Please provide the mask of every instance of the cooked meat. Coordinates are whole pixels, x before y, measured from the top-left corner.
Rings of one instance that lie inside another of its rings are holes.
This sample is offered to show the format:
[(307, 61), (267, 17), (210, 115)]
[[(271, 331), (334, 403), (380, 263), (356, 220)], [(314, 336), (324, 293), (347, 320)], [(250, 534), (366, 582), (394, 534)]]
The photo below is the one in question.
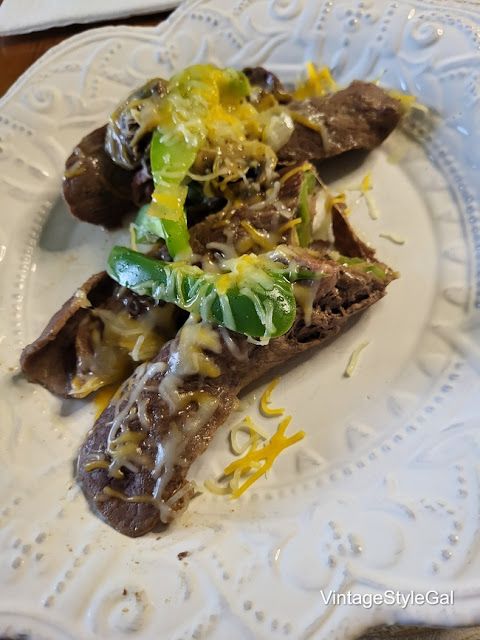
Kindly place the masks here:
[(327, 95), (323, 97), (289, 103), (288, 107), (295, 122), (295, 128), (287, 144), (278, 151), (279, 161), (283, 163), (297, 163), (303, 160), (319, 161), (353, 150), (370, 150), (378, 146), (396, 127), (402, 114), (400, 102), (392, 97), (384, 90), (372, 83), (354, 81), (345, 89)]
[[(127, 107), (133, 98), (138, 101), (161, 98), (164, 87), (161, 80), (155, 79), (127, 98), (113, 115), (109, 124), (94, 131), (81, 140), (67, 161), (64, 182), (64, 197), (73, 215), (84, 221), (112, 228), (119, 226), (126, 213), (149, 201), (153, 188), (153, 184), (148, 161), (149, 135), (148, 130), (137, 143), (135, 136), (138, 128)], [(401, 115), (400, 103), (374, 84), (355, 81), (347, 88), (320, 98), (291, 102), (281, 83), (275, 75), (260, 67), (245, 69), (252, 84), (258, 88), (257, 102), (272, 94), (280, 102), (287, 103), (296, 123), (289, 142), (277, 152), (280, 164), (294, 164), (308, 160), (317, 162), (354, 149), (371, 150), (380, 144), (397, 125)], [(198, 190), (194, 187), (187, 202), (187, 214), (191, 224), (197, 222), (200, 216), (220, 209), (225, 202), (221, 197), (199, 199)], [(213, 159), (199, 155), (193, 169), (197, 173), (209, 172)], [(246, 196), (241, 191), (243, 183), (231, 184), (231, 191), (240, 197)]]
[(148, 162), (144, 161), (139, 169), (137, 169), (133, 175), (131, 186), (131, 198), (133, 203), (138, 207), (151, 202), (151, 198), (154, 188), (153, 180)]
[(20, 362), (24, 374), (30, 382), (35, 382), (40, 384), (56, 394), (67, 397), (71, 391), (71, 377), (76, 365), (75, 340), (80, 323), (89, 313), (88, 307), (100, 300), (110, 296), (115, 284), (103, 271), (91, 277), (85, 282), (51, 319), (38, 339), (22, 351)]
[(335, 247), (343, 256), (350, 257), (359, 257), (368, 260), (375, 260), (375, 250), (359, 239), (350, 224), (344, 213), (346, 206), (342, 204), (336, 204), (332, 209), (332, 231), (335, 238)]
[[(120, 226), (125, 215), (150, 202), (153, 189), (153, 182), (148, 162), (142, 162), (140, 166), (134, 170), (127, 170), (114, 163), (104, 148), (106, 125), (84, 137), (75, 148), (66, 163), (63, 185), (63, 194), (71, 213), (80, 220), (112, 229)], [(220, 210), (226, 201), (222, 197), (205, 197), (192, 182), (186, 204), (188, 223), (193, 224), (206, 214)]]
[(260, 89), (260, 94), (255, 95), (255, 103), (259, 103), (265, 94), (271, 94), (281, 103), (285, 103), (290, 101), (291, 97), (277, 76), (271, 72), (262, 67), (247, 67), (243, 69), (243, 71), (249, 80), (251, 85)]
[[(207, 217), (192, 228), (191, 241), (193, 252), (202, 256), (220, 251), (225, 242), (239, 254), (250, 252), (257, 253), (263, 253), (279, 244), (288, 243), (292, 232), (292, 228), (288, 228), (283, 231), (278, 231), (298, 215), (299, 208), (303, 204), (313, 213), (314, 209), (314, 204), (320, 188), (318, 184), (313, 186), (309, 193), (304, 196), (310, 200), (305, 203), (301, 203), (304, 172), (299, 170), (278, 185), (278, 194), (267, 199), (263, 202), (246, 202), (226, 208), (222, 211)], [(254, 233), (258, 231), (259, 237)]]
[(134, 90), (115, 110), (110, 117), (105, 134), (105, 148), (107, 153), (118, 166), (128, 170), (134, 170), (140, 167), (151, 138), (152, 124), (152, 107), (165, 96), (167, 89), (167, 82), (160, 78), (153, 78), (140, 87)]
[[(129, 375), (134, 364), (124, 347), (116, 345), (114, 340), (106, 341), (100, 339), (105, 331), (105, 310), (113, 312), (120, 318), (124, 315), (124, 320), (148, 315), (154, 304), (149, 298), (139, 296), (118, 286), (104, 272), (91, 277), (57, 312), (39, 338), (24, 349), (21, 359), (22, 370), (30, 381), (41, 384), (54, 393), (64, 396), (86, 395), (88, 387), (79, 392), (79, 382), (89, 380), (95, 373), (95, 382), (99, 384), (99, 377), (112, 382), (121, 380)], [(190, 232), (193, 251), (200, 255), (208, 254), (210, 242), (222, 243), (211, 249), (213, 255), (227, 240), (224, 231), (229, 228), (230, 237), (240, 253), (262, 249), (258, 244), (244, 243), (250, 237), (240, 223), (245, 220), (261, 232), (273, 232), (287, 220), (278, 213), (276, 207), (293, 216), (298, 207), (303, 172), (298, 172), (285, 181), (274, 203), (258, 209), (258, 203), (252, 208), (247, 205), (211, 215), (204, 221), (192, 227)], [(162, 316), (155, 324), (157, 331), (170, 338), (173, 328), (169, 318)], [(287, 241), (289, 232), (275, 234), (276, 244)], [(161, 248), (156, 255), (161, 258), (169, 259), (167, 252)], [(175, 323), (179, 323), (184, 317), (177, 308)], [(243, 251), (240, 245), (243, 238)]]
[(117, 285), (104, 271), (89, 278), (52, 318), (38, 339), (23, 349), (20, 361), (23, 373), (30, 382), (38, 383), (57, 395), (68, 397), (84, 397), (102, 386), (124, 380), (138, 363), (131, 353), (139, 336), (142, 336), (138, 359), (143, 360), (154, 355), (165, 341), (174, 335), (182, 316), (181, 311), (170, 305), (157, 305), (148, 297), (135, 294)]
[[(383, 297), (387, 281), (316, 256), (310, 251), (300, 250), (294, 259), (301, 264), (306, 259), (307, 267), (323, 271), (323, 278), (318, 281), (310, 322), (306, 323), (302, 310), (298, 309), (296, 322), (286, 335), (271, 340), (267, 347), (249, 343), (244, 336), (221, 329), (187, 323), (172, 342), (166, 344), (152, 363), (141, 365), (124, 385), (117, 399), (111, 403), (97, 421), (80, 450), (78, 461), (78, 480), (94, 512), (118, 531), (130, 536), (139, 536), (148, 532), (161, 521), (168, 522), (185, 508), (193, 494), (193, 488), (186, 478), (191, 464), (206, 448), (216, 430), (220, 427), (234, 407), (240, 390), (267, 371), (306, 350), (323, 343), (345, 329), (349, 320)], [(209, 365), (204, 370), (194, 365), (203, 359)]]
[(119, 226), (122, 218), (127, 212), (132, 210), (132, 201), (131, 197), (133, 173), (122, 168), (115, 164), (105, 150), (104, 146), (106, 126), (102, 126), (84, 137), (75, 148), (66, 163), (63, 185), (63, 194), (72, 214), (83, 221), (102, 225), (108, 228)]

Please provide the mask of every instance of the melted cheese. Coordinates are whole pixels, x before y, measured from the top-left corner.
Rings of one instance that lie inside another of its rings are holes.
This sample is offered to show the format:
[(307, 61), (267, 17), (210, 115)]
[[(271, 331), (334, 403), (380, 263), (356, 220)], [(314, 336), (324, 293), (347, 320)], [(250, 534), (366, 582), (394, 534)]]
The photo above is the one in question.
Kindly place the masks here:
[[(220, 335), (205, 323), (198, 323), (191, 317), (179, 332), (178, 343), (173, 344), (167, 364), (162, 362), (139, 365), (133, 377), (127, 381), (119, 392), (114, 415), (107, 440), (107, 460), (93, 460), (88, 463), (90, 470), (108, 465), (109, 474), (116, 478), (123, 477), (122, 467), (137, 473), (139, 467), (150, 468), (155, 484), (152, 496), (125, 496), (116, 492), (107, 492), (107, 496), (131, 502), (151, 502), (159, 511), (161, 520), (166, 523), (181, 511), (174, 506), (193, 490), (189, 482), (183, 484), (166, 502), (163, 497), (164, 491), (172, 479), (177, 466), (182, 464), (182, 454), (187, 438), (191, 438), (210, 421), (218, 406), (218, 399), (204, 390), (181, 391), (185, 377), (196, 375), (215, 378), (220, 374), (220, 369), (205, 352), (220, 353), (221, 349)], [(147, 410), (148, 398), (142, 397), (142, 391), (148, 387), (148, 382), (159, 374), (163, 375), (158, 387), (153, 389), (166, 402), (172, 418), (168, 432), (157, 445), (157, 453), (153, 461), (142, 451), (141, 446), (151, 425)], [(132, 418), (139, 421), (142, 431), (132, 431), (127, 427)]]
[(247, 360), (248, 356), (248, 350), (244, 349), (243, 351), (239, 348), (235, 341), (229, 333), (228, 330), (223, 327), (219, 327), (219, 332), (227, 348), (233, 357), (239, 361), (243, 361)]
[[(92, 346), (92, 354), (82, 354), (82, 360), (78, 364), (78, 370), (87, 372), (77, 374), (72, 380), (72, 396), (82, 398), (107, 385), (117, 383), (129, 375), (133, 367), (133, 362), (143, 362), (151, 359), (158, 353), (166, 338), (172, 331), (173, 325), (172, 314), (173, 308), (170, 304), (163, 307), (153, 307), (135, 318), (131, 317), (125, 309), (115, 312), (107, 309), (97, 308), (91, 312), (92, 316), (99, 318), (102, 322), (101, 329), (93, 325), (90, 331), (90, 339)], [(158, 332), (160, 327), (164, 333)]]
[[(103, 492), (104, 496), (121, 500), (125, 502), (132, 503), (152, 503), (153, 499), (151, 495), (145, 494), (128, 496), (121, 492), (115, 490), (108, 486), (103, 488)], [(97, 498), (96, 496), (97, 501), (101, 501), (102, 499), (100, 494)]]
[(296, 282), (293, 286), (295, 298), (297, 303), (300, 307), (302, 309), (304, 322), (306, 326), (310, 325), (312, 316), (313, 308), (319, 284), (318, 280), (310, 283), (304, 283)]
[(88, 308), (92, 306), (84, 290), (80, 288), (75, 291), (74, 296), (74, 297), (77, 301), (77, 305), (82, 308)]
[[(209, 192), (210, 183), (215, 182), (216, 189), (226, 191), (230, 182), (244, 177), (249, 167), (264, 161), (267, 167), (276, 165), (276, 156), (271, 146), (263, 142), (282, 125), (282, 136), (293, 128), (286, 110), (275, 103), (269, 116), (259, 112), (247, 99), (250, 89), (247, 79), (243, 74), (232, 69), (220, 69), (212, 65), (193, 65), (169, 80), (166, 96), (159, 100), (144, 101), (137, 109), (134, 104), (131, 112), (141, 127), (133, 140), (134, 145), (145, 132), (158, 128), (161, 133), (161, 143), (166, 146), (174, 146), (180, 142), (195, 151), (214, 149), (216, 153), (212, 171), (207, 174), (195, 172), (195, 164), (190, 169), (190, 177), (205, 182), (205, 194)], [(157, 184), (183, 179), (184, 174), (176, 175), (166, 167), (156, 177)], [(156, 196), (161, 196), (161, 190), (156, 189)]]
[(296, 166), (281, 175), (279, 182), (283, 184), (296, 174), (305, 172), (310, 171), (314, 171), (314, 168), (312, 164), (308, 162), (305, 162), (301, 165)]
[(169, 362), (171, 371), (178, 376), (197, 375), (213, 378), (218, 377), (221, 373), (219, 368), (204, 351), (206, 350), (218, 354), (221, 352), (221, 347), (220, 338), (217, 332), (207, 323), (195, 323), (192, 318), (182, 328), (179, 334), (178, 350), (171, 357)]
[(106, 408), (115, 394), (118, 389), (118, 385), (111, 385), (100, 388), (94, 398), (94, 404), (96, 409), (95, 414), (95, 419), (96, 421)]
[(126, 468), (133, 472), (138, 472), (139, 467), (149, 465), (150, 459), (142, 451), (140, 445), (146, 437), (145, 433), (136, 431), (132, 431), (125, 429), (122, 433), (108, 443), (107, 453), (111, 461), (109, 467), (109, 475), (114, 478), (120, 478), (124, 475), (121, 469)]
[(185, 399), (194, 403), (193, 409), (189, 413), (185, 420), (183, 428), (185, 433), (197, 433), (201, 428), (205, 427), (213, 416), (218, 407), (218, 399), (203, 390), (198, 392), (190, 392)]
[(301, 218), (296, 218), (292, 220), (290, 220), (279, 227), (278, 232), (280, 236), (287, 231), (302, 223), (302, 222)]
[[(154, 307), (146, 313), (133, 318), (125, 311), (115, 312), (105, 309), (96, 309), (92, 314), (101, 319), (104, 325), (103, 336), (103, 342), (108, 345), (117, 346), (125, 349), (130, 353), (137, 347), (136, 360), (141, 361), (149, 360), (156, 355), (166, 340), (154, 329), (164, 318), (163, 308)], [(137, 344), (139, 337), (143, 337), (141, 345)]]
[[(119, 390), (116, 399), (113, 419), (107, 441), (108, 446), (118, 436), (118, 431), (122, 428), (127, 428), (130, 418), (137, 415), (141, 419), (137, 409), (137, 402), (142, 392), (147, 385), (148, 381), (156, 375), (165, 371), (167, 367), (166, 363), (162, 362), (155, 362), (153, 363), (144, 363), (138, 366), (135, 372), (122, 386)], [(142, 428), (148, 428), (148, 424), (141, 424)]]

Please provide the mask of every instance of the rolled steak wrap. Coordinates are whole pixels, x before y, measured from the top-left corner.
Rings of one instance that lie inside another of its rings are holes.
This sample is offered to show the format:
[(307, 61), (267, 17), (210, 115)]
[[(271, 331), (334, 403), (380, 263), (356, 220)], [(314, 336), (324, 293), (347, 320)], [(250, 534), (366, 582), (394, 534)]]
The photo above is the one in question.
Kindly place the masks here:
[(370, 151), (380, 145), (397, 126), (403, 113), (401, 102), (392, 97), (383, 89), (372, 83), (355, 81), (346, 88), (324, 96), (289, 103), (288, 107), (295, 124), (293, 132), (289, 140), (278, 152), (279, 163), (289, 164), (305, 160), (317, 162), (354, 150)]
[[(92, 333), (97, 332), (104, 336), (106, 323), (113, 312), (118, 318), (123, 316), (127, 325), (129, 320), (146, 320), (159, 337), (172, 338), (185, 316), (171, 305), (164, 305), (164, 312), (160, 314), (155, 309), (155, 303), (146, 296), (140, 296), (117, 285), (104, 271), (88, 279), (52, 318), (38, 339), (24, 349), (21, 356), (22, 371), (30, 381), (40, 384), (56, 394), (67, 397), (84, 397), (89, 389), (84, 385), (79, 393), (78, 378), (88, 379), (104, 370), (106, 365), (117, 368), (117, 378), (111, 375), (105, 377), (105, 383), (124, 380), (132, 371), (135, 363), (124, 349), (111, 339), (107, 355), (104, 343), (101, 349), (92, 345)], [(280, 243), (288, 243), (291, 230), (279, 231), (288, 219), (296, 215), (300, 205), (300, 194), (305, 173), (301, 170), (289, 175), (282, 183), (274, 199), (229, 207), (190, 227), (190, 237), (193, 251), (204, 259), (213, 259), (219, 253), (233, 252), (239, 254), (265, 251), (265, 241), (272, 248)], [(312, 210), (320, 187), (317, 182), (305, 193), (303, 206)], [(168, 259), (168, 253), (164, 247), (152, 252), (156, 256)], [(108, 355), (108, 361), (100, 367), (99, 359)], [(255, 239), (255, 231), (266, 236), (260, 235)], [(133, 331), (131, 326), (126, 326), (127, 331)], [(167, 314), (169, 307), (174, 315)], [(95, 390), (91, 384), (90, 391)]]
[[(258, 67), (245, 70), (253, 85), (275, 96), (289, 110), (294, 122), (293, 132), (289, 140), (277, 153), (279, 166), (295, 164), (306, 160), (317, 162), (354, 150), (373, 150), (396, 128), (402, 114), (401, 104), (384, 90), (373, 83), (355, 81), (346, 88), (317, 98), (293, 101), (274, 74)], [(130, 150), (137, 160), (127, 169), (128, 164), (117, 164), (118, 160), (112, 152), (112, 123), (90, 133), (79, 142), (66, 162), (63, 186), (64, 198), (72, 214), (81, 220), (111, 228), (119, 226), (125, 214), (142, 204), (149, 202), (153, 187), (149, 164), (149, 140), (143, 139), (144, 156), (140, 156), (137, 148)], [(218, 198), (204, 198), (200, 204), (191, 198), (187, 203), (187, 213), (194, 223), (200, 214), (218, 210), (222, 203)], [(132, 135), (132, 126), (130, 122), (122, 139), (122, 146), (128, 150), (129, 140)]]
[(310, 270), (321, 273), (321, 277), (309, 284), (313, 289), (311, 308), (299, 306), (294, 324), (287, 334), (271, 340), (266, 346), (251, 343), (243, 336), (225, 329), (189, 320), (172, 341), (165, 345), (153, 362), (142, 364), (125, 383), (96, 422), (81, 448), (78, 457), (77, 478), (93, 511), (117, 531), (133, 537), (145, 534), (160, 522), (167, 523), (184, 510), (195, 492), (187, 477), (191, 464), (207, 447), (212, 437), (234, 408), (240, 390), (266, 372), (308, 349), (321, 345), (344, 330), (352, 319), (380, 299), (394, 274), (383, 265), (382, 276), (323, 257), (314, 251), (297, 249), (288, 258)]
[[(132, 372), (138, 362), (153, 357), (165, 341), (174, 336), (181, 317), (181, 311), (171, 305), (157, 304), (147, 296), (140, 296), (119, 286), (104, 271), (90, 277), (64, 304), (53, 316), (39, 337), (22, 351), (20, 362), (22, 371), (29, 381), (40, 384), (53, 393), (65, 397), (85, 397), (102, 386), (121, 382)], [(135, 351), (135, 345), (140, 336), (139, 348)]]

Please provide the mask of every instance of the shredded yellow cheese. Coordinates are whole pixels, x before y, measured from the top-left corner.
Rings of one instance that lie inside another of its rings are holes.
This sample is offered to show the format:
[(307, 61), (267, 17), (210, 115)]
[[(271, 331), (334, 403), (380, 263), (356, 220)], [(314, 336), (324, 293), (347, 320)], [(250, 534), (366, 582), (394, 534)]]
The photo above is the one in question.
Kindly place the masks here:
[(380, 216), (378, 208), (372, 196), (369, 192), (364, 192), (363, 196), (364, 195), (368, 210), (370, 216), (372, 220), (377, 220)]
[(242, 220), (241, 225), (244, 229), (250, 236), (255, 243), (264, 249), (268, 251), (272, 250), (275, 246), (273, 242), (265, 235), (261, 233), (256, 229), (246, 220)]
[[(346, 196), (344, 192), (339, 193), (333, 196), (330, 192), (327, 192), (326, 195), (324, 208), (326, 216), (330, 216), (331, 211), (334, 206), (339, 204), (346, 205)], [(345, 205), (344, 213), (348, 215), (351, 211)]]
[[(235, 487), (232, 491), (231, 497), (234, 499), (240, 497), (247, 489), (270, 469), (278, 456), (283, 450), (304, 438), (305, 433), (300, 431), (289, 437), (285, 437), (285, 432), (291, 420), (291, 416), (288, 416), (280, 423), (276, 432), (264, 446), (260, 449), (255, 449), (250, 451), (238, 460), (235, 460), (224, 469), (224, 476), (234, 475)], [(248, 476), (242, 484), (241, 480), (243, 476)]]
[(216, 495), (227, 495), (230, 493), (230, 489), (229, 485), (222, 485), (215, 481), (211, 479), (206, 479), (204, 483), (205, 488), (210, 492)]
[(294, 93), (294, 98), (300, 100), (317, 96), (322, 96), (337, 89), (337, 84), (333, 78), (328, 67), (325, 66), (320, 68), (316, 67), (311, 61), (306, 64), (306, 79), (300, 83)]
[(345, 377), (351, 377), (357, 365), (359, 358), (361, 352), (368, 346), (369, 342), (365, 341), (360, 344), (352, 353), (350, 357), (346, 368), (344, 374)]
[(287, 181), (292, 177), (298, 173), (309, 171), (313, 169), (313, 165), (308, 162), (304, 162), (303, 164), (295, 167), (286, 172), (281, 176), (279, 180), (280, 184), (284, 184)]
[(376, 204), (372, 194), (370, 192), (373, 188), (371, 174), (367, 173), (362, 180), (359, 185), (351, 186), (346, 188), (346, 191), (359, 191), (364, 198), (366, 203), (369, 215), (372, 220), (377, 220), (380, 216), (379, 210)]
[(364, 197), (366, 202), (369, 214), (372, 220), (377, 220), (379, 217), (379, 211), (373, 198), (371, 194), (369, 193), (373, 188), (371, 177), (371, 173), (367, 173), (363, 179), (360, 185), (360, 190)]
[[(289, 437), (285, 437), (285, 432), (291, 420), (291, 416), (285, 417), (279, 424), (275, 433), (270, 437), (247, 416), (231, 430), (230, 436), (232, 452), (239, 456), (243, 455), (241, 459), (235, 460), (226, 467), (221, 477), (216, 480), (209, 479), (204, 482), (205, 488), (212, 493), (218, 495), (228, 495), (232, 498), (237, 498), (241, 495), (257, 480), (269, 470), (280, 453), (286, 448), (303, 439), (305, 433), (300, 431)], [(248, 438), (243, 444), (239, 443), (237, 437), (240, 431), (246, 432)], [(275, 379), (266, 390), (267, 397), (279, 380)], [(259, 444), (268, 440), (260, 449)]]
[(429, 113), (429, 109), (424, 105), (418, 102), (415, 96), (409, 94), (405, 94), (395, 90), (391, 90), (387, 93), (393, 98), (399, 101), (404, 112), (407, 113), (413, 110), (417, 110), (427, 114)]
[(284, 414), (285, 410), (284, 408), (269, 408), (271, 394), (279, 382), (279, 377), (272, 380), (263, 393), (260, 399), (260, 407), (261, 411), (265, 416), (269, 417), (273, 417), (280, 416)]
[(372, 185), (371, 174), (367, 173), (362, 180), (361, 183), (360, 187), (362, 192), (364, 193), (372, 189)]
[(294, 219), (289, 221), (279, 227), (278, 232), (281, 235), (286, 231), (293, 228), (302, 222), (301, 218), (296, 218)]
[[(257, 447), (255, 446), (260, 439), (267, 440), (269, 436), (255, 424), (250, 416), (246, 416), (242, 421), (233, 427), (230, 433), (230, 442), (232, 450), (235, 455), (243, 455), (248, 449)], [(238, 441), (238, 434), (243, 431), (243, 432), (247, 432), (248, 438), (242, 445)]]

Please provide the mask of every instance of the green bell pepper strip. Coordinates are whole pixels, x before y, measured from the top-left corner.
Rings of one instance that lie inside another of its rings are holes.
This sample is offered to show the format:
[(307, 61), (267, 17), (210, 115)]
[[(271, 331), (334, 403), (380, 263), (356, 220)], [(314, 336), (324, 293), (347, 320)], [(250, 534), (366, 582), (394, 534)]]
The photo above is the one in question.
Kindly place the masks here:
[(298, 211), (301, 222), (297, 227), (297, 231), (300, 247), (308, 247), (312, 241), (312, 226), (310, 197), (316, 184), (317, 180), (316, 176), (311, 170), (305, 173), (300, 190), (299, 197)]
[(287, 332), (293, 324), (296, 314), (296, 303), (292, 285), (283, 267), (267, 259), (254, 256), (245, 256), (229, 261), (230, 273), (222, 274), (206, 273), (199, 268), (183, 262), (163, 262), (126, 248), (117, 246), (112, 249), (108, 260), (107, 273), (118, 283), (141, 295), (149, 295), (155, 299), (172, 303), (208, 322), (212, 322), (254, 338), (277, 337)]
[(168, 146), (163, 142), (160, 134), (157, 129), (153, 135), (151, 144), (150, 155), (152, 174), (155, 186), (151, 204), (141, 209), (135, 222), (136, 238), (138, 242), (147, 242), (160, 237), (164, 239), (168, 250), (173, 259), (187, 259), (191, 254), (187, 221), (184, 207), (188, 189), (185, 185), (181, 184), (195, 159), (197, 148), (189, 146), (185, 140), (177, 140), (174, 145)]
[(357, 270), (361, 272), (372, 275), (382, 281), (386, 280), (390, 277), (395, 275), (392, 271), (389, 272), (384, 265), (374, 262), (369, 261), (359, 257), (347, 257), (340, 254), (333, 257), (337, 263), (348, 267), (354, 270)]
[(191, 254), (185, 209), (185, 203), (188, 189), (184, 183), (189, 170), (206, 138), (206, 121), (209, 117), (210, 106), (242, 100), (250, 91), (249, 81), (244, 74), (233, 69), (220, 70), (212, 65), (193, 65), (174, 77), (169, 82), (167, 92), (158, 105), (158, 113), (163, 115), (167, 123), (172, 113), (176, 113), (176, 100), (181, 100), (185, 111), (191, 115), (195, 123), (190, 131), (187, 123), (166, 126), (165, 131), (159, 126), (153, 133), (150, 149), (150, 160), (154, 186), (151, 205), (138, 215), (134, 226), (137, 241), (141, 243), (155, 240), (159, 237), (164, 239), (171, 257), (176, 260), (187, 260)]

